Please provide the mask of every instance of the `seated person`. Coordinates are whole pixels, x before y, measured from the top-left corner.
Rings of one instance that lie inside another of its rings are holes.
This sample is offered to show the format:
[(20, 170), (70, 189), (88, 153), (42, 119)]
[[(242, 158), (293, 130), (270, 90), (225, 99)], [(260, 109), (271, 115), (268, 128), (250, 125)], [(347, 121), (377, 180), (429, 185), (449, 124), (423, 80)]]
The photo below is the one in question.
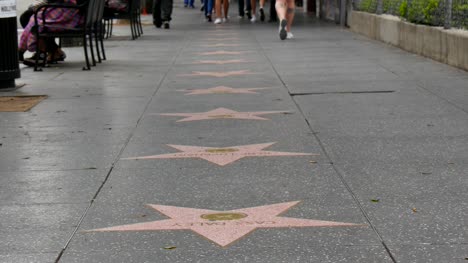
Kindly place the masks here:
[[(35, 34), (33, 34), (32, 29), (35, 25), (34, 16), (31, 14), (22, 34), (21, 35), (18, 50), (19, 48), (20, 58), (26, 51), (35, 52), (36, 50), (36, 45), (39, 45), (40, 54), (34, 54), (33, 58), (24, 59), (24, 64), (32, 67), (35, 63), (35, 56), (39, 56), (42, 63), (46, 58), (43, 54), (47, 54), (47, 63), (52, 63), (64, 60), (66, 56), (56, 43), (54, 38), (40, 39), (38, 41)], [(42, 22), (44, 17), (47, 24), (58, 25), (64, 28), (73, 28), (83, 24), (83, 17), (78, 9), (62, 8), (50, 8), (44, 13), (42, 10), (38, 15), (39, 30), (45, 30)], [(78, 0), (60, 0), (55, 3), (76, 4), (81, 4), (76, 1)], [(20, 17), (21, 23), (26, 22), (28, 14), (24, 14)], [(50, 31), (57, 31), (65, 30), (61, 28), (46, 28)], [(33, 13), (39, 5), (38, 5), (33, 8)]]
[(115, 13), (126, 12), (128, 7), (128, 0), (110, 0), (106, 1), (104, 12), (104, 16), (107, 17), (111, 16)]

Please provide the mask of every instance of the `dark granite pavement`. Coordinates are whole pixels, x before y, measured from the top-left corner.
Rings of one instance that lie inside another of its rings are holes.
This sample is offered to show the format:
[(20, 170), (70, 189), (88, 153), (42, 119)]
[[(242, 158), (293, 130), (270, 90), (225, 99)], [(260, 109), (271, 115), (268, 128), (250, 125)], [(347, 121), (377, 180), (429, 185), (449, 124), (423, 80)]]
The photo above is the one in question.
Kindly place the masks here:
[[(154, 29), (145, 16), (144, 36), (131, 42), (128, 25), (115, 26), (116, 37), (105, 42), (108, 60), (87, 72), (82, 71), (81, 48), (67, 48), (67, 62), (36, 72), (24, 67), (20, 81), (27, 85), (16, 91), (0, 95), (49, 95), (47, 99), (26, 113), (0, 113), (0, 262), (348, 262), (430, 262), (445, 263), (468, 262), (468, 73), (365, 38), (327, 22), (317, 21), (314, 17), (299, 14), (293, 29), (295, 40), (279, 41), (276, 24), (239, 21), (235, 11), (229, 23), (216, 26), (205, 22), (197, 9), (185, 9), (177, 2), (171, 30)], [(160, 115), (169, 113), (186, 113), (198, 117), (191, 121), (181, 121), (184, 117)], [(233, 110), (229, 112), (209, 113), (220, 108)], [(274, 114), (255, 115), (264, 111), (282, 111)]]

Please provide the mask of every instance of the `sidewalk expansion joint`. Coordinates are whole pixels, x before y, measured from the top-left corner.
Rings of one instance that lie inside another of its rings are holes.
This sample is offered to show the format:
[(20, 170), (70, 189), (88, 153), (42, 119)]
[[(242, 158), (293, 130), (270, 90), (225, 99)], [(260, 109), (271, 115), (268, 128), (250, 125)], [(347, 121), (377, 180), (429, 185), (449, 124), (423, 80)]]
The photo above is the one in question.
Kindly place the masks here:
[(394, 90), (380, 90), (376, 91), (344, 91), (324, 92), (311, 92), (297, 93), (293, 93), (289, 92), (290, 96), (298, 96), (313, 95), (317, 95), (336, 94), (380, 94), (393, 93), (396, 91)]
[[(292, 101), (295, 105), (298, 111), (304, 119), (310, 131), (313, 134), (325, 156), (331, 164), (331, 166), (335, 172), (336, 175), (343, 185), (347, 190), (358, 207), (370, 227), (374, 232), (393, 263), (397, 263), (396, 259), (385, 242), (382, 236), (377, 229), (372, 223), (370, 217), (365, 210), (362, 204), (354, 193), (342, 174), (333, 162), (331, 157), (320, 139), (316, 131), (312, 127), (301, 108), (297, 102), (294, 98), (294, 94), (291, 93), (286, 84), (279, 74), (277, 70), (274, 66), (272, 62), (265, 53), (264, 49), (259, 43), (257, 38), (255, 38), (256, 42), (260, 46), (262, 54), (266, 59), (282, 85), (289, 94)], [(378, 93), (382, 93), (382, 91), (378, 91)], [(394, 92), (393, 90), (388, 92)]]
[(143, 111), (139, 117), (137, 121), (122, 147), (117, 155), (113, 161), (108, 171), (104, 180), (90, 201), (89, 204), (80, 218), (75, 228), (67, 241), (59, 253), (54, 263), (58, 263), (78, 231), (83, 221), (87, 214), (99, 195), (101, 191), (109, 179), (114, 168), (116, 164), (121, 158), (121, 156), (133, 136), (136, 129), (145, 115), (146, 111), (164, 82), (166, 79), (168, 74), (174, 67), (183, 50), (187, 47), (190, 42), (185, 39), (184, 38), (185, 42), (180, 48), (177, 52), (167, 70), (157, 85), (156, 88), (151, 97), (146, 104)]

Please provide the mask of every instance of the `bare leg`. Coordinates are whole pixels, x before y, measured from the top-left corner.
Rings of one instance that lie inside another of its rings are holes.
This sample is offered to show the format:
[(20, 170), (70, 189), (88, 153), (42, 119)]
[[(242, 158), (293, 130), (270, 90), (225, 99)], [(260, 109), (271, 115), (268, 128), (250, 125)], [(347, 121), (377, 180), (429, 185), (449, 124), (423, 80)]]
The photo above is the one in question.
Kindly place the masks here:
[(286, 19), (286, 15), (287, 9), (286, 1), (284, 0), (277, 0), (275, 5), (276, 9), (277, 15), (280, 21)]
[(295, 1), (288, 1), (287, 6), (286, 16), (287, 24), (287, 31), (290, 32), (294, 17), (295, 13)]
[(277, 13), (280, 23), (279, 32), (279, 36), (281, 40), (285, 40), (287, 36), (287, 27), (288, 21), (286, 20), (287, 16), (287, 7), (286, 0), (277, 0), (276, 3), (276, 7)]
[(251, 0), (251, 14), (254, 15), (256, 14), (256, 0)]
[(215, 5), (216, 17), (218, 18), (222, 18), (222, 5), (221, 1), (223, 0), (217, 0), (215, 1)]
[(263, 8), (265, 3), (265, 0), (261, 0), (259, 1), (260, 3), (260, 8)]
[(224, 13), (224, 17), (227, 19), (228, 18), (229, 4), (229, 0), (223, 0)]

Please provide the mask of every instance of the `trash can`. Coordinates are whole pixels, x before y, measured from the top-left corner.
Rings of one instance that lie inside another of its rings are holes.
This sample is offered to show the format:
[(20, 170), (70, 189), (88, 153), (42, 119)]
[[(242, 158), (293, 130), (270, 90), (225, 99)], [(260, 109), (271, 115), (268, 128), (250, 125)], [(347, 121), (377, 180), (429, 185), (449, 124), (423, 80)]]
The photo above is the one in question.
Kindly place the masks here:
[(20, 73), (18, 57), (18, 38), (17, 27), (16, 0), (0, 0), (0, 34), (3, 38), (0, 42), (0, 91), (3, 90), (15, 88), (15, 79), (20, 77)]

